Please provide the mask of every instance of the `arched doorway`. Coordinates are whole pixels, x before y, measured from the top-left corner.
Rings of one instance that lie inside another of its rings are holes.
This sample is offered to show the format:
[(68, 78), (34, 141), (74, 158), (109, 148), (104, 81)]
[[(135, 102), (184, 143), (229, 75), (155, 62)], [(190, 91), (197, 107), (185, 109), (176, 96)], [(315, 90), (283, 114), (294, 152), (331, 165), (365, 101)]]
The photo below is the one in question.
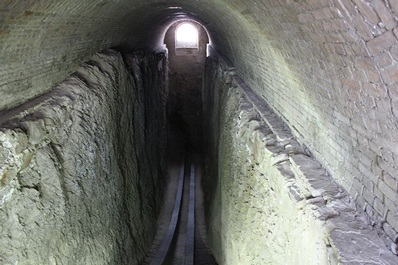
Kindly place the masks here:
[(177, 26), (177, 27), (175, 31), (175, 43), (176, 49), (198, 49), (199, 47), (199, 32), (195, 25), (189, 22), (184, 22)]
[(167, 114), (169, 122), (169, 133), (173, 146), (179, 146), (181, 150), (186, 150), (192, 152), (200, 152), (202, 144), (202, 83), (207, 46), (209, 39), (206, 30), (197, 22), (187, 20), (177, 22), (171, 26), (166, 33), (164, 42), (168, 50), (169, 70), (169, 94), (167, 106)]

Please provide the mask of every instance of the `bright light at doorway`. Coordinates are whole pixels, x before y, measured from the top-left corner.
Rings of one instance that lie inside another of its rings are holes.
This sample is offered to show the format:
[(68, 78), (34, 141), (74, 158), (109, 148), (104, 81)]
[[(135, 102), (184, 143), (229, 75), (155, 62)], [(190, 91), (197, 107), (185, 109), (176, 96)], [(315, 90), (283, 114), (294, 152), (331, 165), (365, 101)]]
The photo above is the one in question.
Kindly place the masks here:
[(198, 31), (196, 27), (189, 23), (185, 23), (177, 27), (176, 34), (176, 48), (198, 48)]

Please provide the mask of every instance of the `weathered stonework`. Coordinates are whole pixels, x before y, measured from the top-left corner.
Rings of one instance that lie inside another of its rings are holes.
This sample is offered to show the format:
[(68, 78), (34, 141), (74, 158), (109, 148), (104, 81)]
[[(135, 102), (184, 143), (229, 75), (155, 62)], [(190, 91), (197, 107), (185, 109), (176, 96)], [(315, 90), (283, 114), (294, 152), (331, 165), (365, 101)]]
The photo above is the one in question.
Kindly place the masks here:
[[(207, 144), (207, 159), (208, 167), (204, 182), (207, 211), (209, 241), (218, 263), (231, 265), (240, 264), (396, 264), (398, 259), (386, 246), (387, 236), (372, 227), (366, 214), (356, 207), (351, 197), (329, 175), (326, 171), (295, 139), (288, 128), (260, 98), (252, 92), (248, 86), (223, 63), (209, 59), (207, 64), (206, 83), (208, 89), (204, 97), (206, 105), (204, 111), (207, 122), (207, 128), (211, 136)], [(389, 240), (389, 247), (395, 247)]]
[(112, 49), (96, 55), (73, 74), (51, 91), (16, 109), (2, 115), (0, 133), (0, 264), (138, 264), (142, 261), (156, 231), (156, 220), (163, 195), (164, 175), (165, 118), (164, 114), (166, 91), (164, 80), (166, 75), (165, 55), (152, 53), (127, 55), (128, 70), (121, 55)]

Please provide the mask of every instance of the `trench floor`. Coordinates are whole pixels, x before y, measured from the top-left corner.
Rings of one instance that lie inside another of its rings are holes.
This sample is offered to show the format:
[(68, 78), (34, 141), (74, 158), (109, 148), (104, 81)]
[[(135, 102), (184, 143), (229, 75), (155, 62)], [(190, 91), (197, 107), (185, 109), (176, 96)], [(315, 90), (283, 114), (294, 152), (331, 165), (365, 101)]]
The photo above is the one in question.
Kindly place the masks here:
[[(207, 245), (206, 228), (204, 215), (203, 198), (203, 192), (201, 187), (202, 169), (201, 158), (199, 154), (187, 154), (184, 160), (194, 162), (196, 171), (195, 188), (195, 217), (194, 264), (197, 265), (218, 265), (217, 264)], [(174, 205), (174, 201), (176, 196), (179, 173), (181, 160), (177, 159), (177, 160), (168, 162), (168, 181), (163, 206), (157, 224), (158, 226), (156, 235), (150, 250), (148, 253), (143, 265), (149, 265), (154, 257), (167, 230), (171, 217)], [(167, 259), (165, 264), (176, 265), (183, 264), (184, 260), (185, 233), (186, 229), (188, 206), (188, 201), (183, 199), (180, 215), (180, 220), (176, 230), (177, 234), (172, 244), (172, 253)], [(183, 198), (189, 195), (189, 170), (184, 183), (185, 184)]]

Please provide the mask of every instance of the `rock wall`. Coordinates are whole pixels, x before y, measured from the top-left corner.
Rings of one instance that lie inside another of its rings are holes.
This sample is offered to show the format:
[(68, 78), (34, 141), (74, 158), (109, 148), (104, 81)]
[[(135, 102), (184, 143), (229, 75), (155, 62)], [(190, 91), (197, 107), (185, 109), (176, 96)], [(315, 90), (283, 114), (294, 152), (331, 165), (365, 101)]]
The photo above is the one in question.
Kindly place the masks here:
[(15, 109), (1, 115), (0, 143), (0, 264), (138, 264), (143, 259), (156, 231), (156, 220), (163, 196), (164, 176), (165, 117), (166, 79), (165, 53), (140, 53), (125, 56), (127, 67), (120, 53), (111, 49), (96, 55), (50, 92)]
[(274, 113), (243, 81), (231, 68), (215, 57), (207, 59), (204, 94), (204, 114), (208, 136), (206, 146), (206, 172), (204, 180), (205, 201), (209, 243), (219, 264), (273, 264), (397, 264), (398, 259), (386, 246), (396, 253), (397, 248), (380, 229), (374, 229), (369, 222), (367, 215), (356, 208), (352, 198), (331, 178), (327, 172), (296, 140), (286, 125)]

